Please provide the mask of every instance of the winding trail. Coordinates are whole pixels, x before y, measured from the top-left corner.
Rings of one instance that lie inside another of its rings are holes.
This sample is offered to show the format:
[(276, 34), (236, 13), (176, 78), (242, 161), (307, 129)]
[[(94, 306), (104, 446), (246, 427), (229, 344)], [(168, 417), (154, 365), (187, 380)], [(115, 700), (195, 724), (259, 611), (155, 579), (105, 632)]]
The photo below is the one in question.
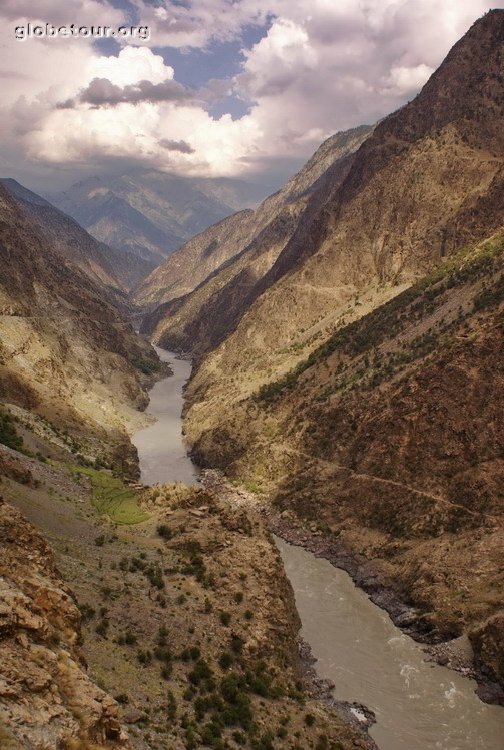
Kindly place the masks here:
[(284, 448), (285, 451), (302, 457), (310, 461), (318, 463), (341, 471), (345, 471), (357, 479), (370, 481), (398, 488), (428, 499), (436, 503), (440, 503), (461, 510), (474, 517), (479, 518), (484, 517), (489, 519), (497, 525), (500, 525), (502, 519), (487, 513), (474, 511), (461, 504), (456, 503), (438, 495), (434, 495), (424, 490), (420, 490), (409, 485), (374, 475), (356, 471), (347, 466), (325, 460), (297, 450), (293, 448)]

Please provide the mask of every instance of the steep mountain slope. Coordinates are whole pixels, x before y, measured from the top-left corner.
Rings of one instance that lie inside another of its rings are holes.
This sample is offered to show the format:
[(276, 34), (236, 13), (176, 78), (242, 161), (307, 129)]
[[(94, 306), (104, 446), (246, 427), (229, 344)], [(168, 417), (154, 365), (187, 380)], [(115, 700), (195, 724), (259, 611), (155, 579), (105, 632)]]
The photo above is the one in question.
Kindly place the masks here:
[[(239, 313), (232, 322), (231, 334), (200, 362), (188, 390), (189, 400), (196, 405), (187, 415), (188, 432), (193, 440), (218, 420), (222, 406), (227, 409), (263, 383), (288, 369), (332, 332), (394, 295), (469, 240), (485, 237), (502, 224), (504, 177), (503, 45), (502, 28), (504, 10), (489, 12), (458, 42), (415, 100), (380, 123), (357, 152), (344, 179), (315, 193), (301, 216), (296, 230), (272, 267), (239, 302)], [(178, 330), (196, 332), (194, 351), (202, 351), (197, 332), (225, 328), (229, 306), (221, 304), (219, 309), (204, 307), (200, 317), (183, 316), (183, 308), (173, 311), (177, 327), (175, 335), (154, 333), (160, 341), (177, 344)], [(187, 350), (190, 336), (182, 339)]]
[[(321, 685), (304, 677), (297, 644), (299, 621), (292, 592), (274, 541), (245, 495), (210, 473), (203, 486), (161, 485), (134, 493), (147, 512), (141, 525), (111, 525), (86, 484), (86, 476), (113, 482), (109, 474), (69, 464), (73, 458), (63, 452), (49, 464), (0, 446), (0, 540), (0, 745), (3, 750), (92, 750), (122, 746), (138, 750), (179, 750), (206, 746), (271, 747), (272, 737), (276, 750), (318, 746), (330, 748), (376, 750), (347, 705), (328, 707), (317, 699)], [(53, 550), (18, 511), (45, 534)], [(120, 725), (128, 725), (129, 741)]]
[(10, 271), (0, 276), (0, 400), (30, 408), (75, 433), (109, 437), (110, 445), (103, 444), (103, 451), (112, 453), (117, 444), (122, 444), (128, 454), (125, 432), (145, 419), (135, 410), (147, 402), (142, 383), (146, 378), (144, 372), (153, 372), (158, 366), (157, 358), (151, 347), (138, 337), (106, 298), (103, 289), (77, 268), (66, 263), (39, 234), (37, 227), (28, 222), (4, 187), (0, 186), (0, 261)]
[(193, 182), (196, 188), (209, 197), (222, 203), (236, 211), (243, 210), (249, 208), (255, 208), (270, 192), (264, 184), (249, 182), (234, 178), (193, 178)]
[(50, 246), (74, 263), (94, 280), (102, 284), (124, 290), (129, 289), (147, 275), (152, 266), (134, 254), (116, 250), (96, 240), (71, 218), (39, 196), (12, 179), (8, 178), (0, 181), (23, 212)]
[[(185, 350), (200, 351), (212, 345), (233, 327), (234, 319), (247, 305), (248, 294), (272, 266), (291, 237), (313, 191), (323, 191), (326, 180), (331, 179), (333, 183), (344, 179), (351, 163), (351, 156), (371, 131), (371, 127), (365, 126), (331, 136), (318, 150), (302, 170), (291, 179), (283, 189), (266, 199), (254, 213), (249, 212), (233, 216), (194, 238), (151, 274), (135, 293), (134, 300), (140, 304), (164, 303), (145, 321), (143, 330), (154, 334), (155, 339)], [(186, 299), (175, 299), (194, 290)]]
[[(468, 634), (475, 651), (477, 668), (504, 688), (503, 650), (504, 646), (504, 584), (500, 552), (504, 539), (504, 438), (502, 416), (504, 412), (504, 235), (503, 231), (487, 241), (464, 250), (385, 305), (343, 327), (287, 375), (234, 406), (233, 413), (221, 413), (218, 425), (200, 437), (193, 452), (200, 463), (225, 469), (231, 475), (263, 487), (277, 507), (324, 529), (336, 546), (373, 561), (375, 580), (387, 583), (418, 611), (417, 628), (440, 640)], [(489, 697), (504, 701), (504, 693), (496, 688)], [(189, 420), (197, 419), (197, 404)]]
[[(196, 180), (147, 169), (138, 169), (109, 179), (93, 177), (76, 184), (63, 193), (52, 198), (53, 202), (64, 211), (72, 216), (96, 238), (114, 248), (131, 251), (155, 266), (192, 236), (232, 213), (236, 205), (243, 204), (239, 194), (246, 192), (241, 184), (233, 186), (233, 181), (218, 181), (214, 187), (211, 180)], [(226, 204), (220, 197), (232, 199), (234, 206)]]
[(132, 299), (137, 305), (153, 307), (165, 302), (182, 297), (191, 292), (203, 281), (242, 249), (244, 240), (247, 241), (254, 227), (254, 212), (249, 210), (236, 213), (198, 234), (169, 256), (162, 265), (154, 269), (151, 273), (132, 293)]

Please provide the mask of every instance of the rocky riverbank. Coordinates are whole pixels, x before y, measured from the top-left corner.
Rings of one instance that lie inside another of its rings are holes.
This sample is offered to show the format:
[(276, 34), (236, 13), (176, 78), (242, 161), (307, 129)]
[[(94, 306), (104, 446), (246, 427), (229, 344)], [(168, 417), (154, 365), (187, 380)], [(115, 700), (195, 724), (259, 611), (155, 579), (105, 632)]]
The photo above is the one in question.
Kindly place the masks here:
[(271, 531), (289, 543), (299, 546), (311, 552), (316, 556), (327, 560), (333, 565), (346, 571), (357, 586), (366, 592), (374, 603), (389, 614), (394, 624), (406, 634), (424, 645), (427, 658), (443, 666), (447, 666), (465, 676), (475, 679), (478, 683), (477, 694), (486, 703), (504, 705), (504, 689), (487, 675), (477, 664), (469, 639), (465, 636), (444, 641), (427, 621), (420, 610), (407, 604), (400, 596), (394, 588), (393, 580), (384, 580), (382, 575), (368, 558), (351, 550), (336, 537), (331, 538), (313, 524), (311, 528), (306, 528), (294, 514), (288, 511), (279, 514), (263, 503), (260, 510)]

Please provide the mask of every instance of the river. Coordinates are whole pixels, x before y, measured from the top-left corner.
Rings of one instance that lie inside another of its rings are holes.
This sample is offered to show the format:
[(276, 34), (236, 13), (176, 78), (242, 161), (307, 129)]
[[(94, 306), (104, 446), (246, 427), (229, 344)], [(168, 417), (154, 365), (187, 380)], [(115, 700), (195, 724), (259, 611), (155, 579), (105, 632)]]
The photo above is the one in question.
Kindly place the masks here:
[(158, 483), (182, 482), (192, 484), (197, 482), (198, 472), (187, 453), (183, 440), (181, 415), (183, 406), (183, 388), (190, 375), (191, 365), (190, 361), (179, 359), (175, 354), (155, 346), (161, 361), (170, 363), (173, 375), (156, 383), (149, 393), (150, 401), (145, 413), (155, 418), (156, 422), (133, 435), (132, 441), (138, 450), (141, 482), (151, 485)]
[[(320, 676), (331, 679), (335, 684), (335, 697), (340, 700), (362, 703), (375, 712), (377, 720), (369, 732), (381, 750), (504, 750), (504, 708), (483, 704), (474, 693), (475, 683), (453, 671), (426, 661), (422, 647), (395, 627), (387, 614), (371, 602), (366, 594), (355, 586), (347, 573), (316, 557), (310, 552), (277, 539), (287, 574), (293, 587), (302, 625), (302, 636), (310, 645), (317, 660), (315, 667)], [(198, 481), (198, 472), (188, 456), (183, 442), (181, 417), (184, 385), (190, 374), (191, 364), (157, 347), (161, 360), (170, 362), (174, 375), (155, 384), (150, 393), (151, 400), (147, 410), (157, 421), (134, 436), (133, 441), (138, 449), (142, 482), (146, 484), (179, 481), (193, 484)]]

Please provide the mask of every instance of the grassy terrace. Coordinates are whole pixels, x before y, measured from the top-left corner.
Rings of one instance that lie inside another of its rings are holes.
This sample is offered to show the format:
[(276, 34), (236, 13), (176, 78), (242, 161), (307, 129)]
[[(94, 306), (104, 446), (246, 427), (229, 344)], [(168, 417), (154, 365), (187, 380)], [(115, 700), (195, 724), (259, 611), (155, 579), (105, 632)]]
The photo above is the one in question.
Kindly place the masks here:
[(113, 476), (105, 471), (100, 471), (92, 468), (76, 466), (72, 466), (71, 470), (74, 474), (87, 477), (91, 483), (93, 504), (101, 515), (107, 515), (115, 524), (130, 525), (140, 523), (148, 519), (149, 515), (140, 508), (138, 501), (138, 493), (133, 489), (125, 485), (122, 480)]

